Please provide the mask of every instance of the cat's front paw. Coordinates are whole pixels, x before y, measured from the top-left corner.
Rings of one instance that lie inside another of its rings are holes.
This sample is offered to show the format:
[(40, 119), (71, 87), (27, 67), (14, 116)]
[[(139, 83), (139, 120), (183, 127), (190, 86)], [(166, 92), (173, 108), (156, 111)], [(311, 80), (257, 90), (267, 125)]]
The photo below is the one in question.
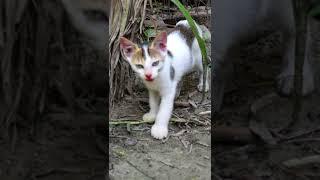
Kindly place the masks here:
[(144, 114), (143, 117), (143, 121), (154, 121), (156, 118), (156, 114), (154, 114), (149, 112), (149, 113)]
[(151, 129), (151, 135), (156, 139), (162, 139), (166, 137), (167, 137), (168, 133), (168, 127), (165, 125), (158, 125), (154, 124)]
[[(203, 83), (199, 84), (198, 83), (197, 89), (198, 87), (198, 91), (202, 92), (203, 90)], [(209, 90), (209, 83), (206, 83), (205, 92), (208, 92)]]

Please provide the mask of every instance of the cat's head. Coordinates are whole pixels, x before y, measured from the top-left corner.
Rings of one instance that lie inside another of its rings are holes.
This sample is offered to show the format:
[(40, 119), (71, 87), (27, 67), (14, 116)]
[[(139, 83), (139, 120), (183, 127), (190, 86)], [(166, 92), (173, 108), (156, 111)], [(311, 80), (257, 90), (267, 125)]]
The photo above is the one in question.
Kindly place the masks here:
[(120, 47), (121, 53), (125, 60), (127, 60), (131, 66), (133, 70), (137, 73), (139, 77), (147, 81), (152, 81), (158, 77), (159, 73), (163, 67), (167, 52), (167, 32), (160, 32), (151, 43), (147, 44), (138, 45), (123, 37), (120, 38)]

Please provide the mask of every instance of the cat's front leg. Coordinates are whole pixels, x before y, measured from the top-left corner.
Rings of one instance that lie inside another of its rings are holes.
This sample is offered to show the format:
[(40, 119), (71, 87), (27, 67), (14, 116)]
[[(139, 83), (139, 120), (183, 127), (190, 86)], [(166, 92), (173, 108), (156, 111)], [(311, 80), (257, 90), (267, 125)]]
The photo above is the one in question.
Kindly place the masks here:
[(150, 111), (148, 113), (144, 114), (143, 119), (145, 121), (151, 121), (156, 119), (156, 116), (158, 112), (159, 108), (160, 98), (159, 93), (151, 90), (149, 90), (149, 101)]
[(175, 91), (171, 91), (173, 92), (168, 93), (163, 96), (162, 95), (159, 111), (157, 115), (155, 123), (152, 127), (151, 130), (151, 134), (154, 138), (158, 139), (162, 139), (168, 136), (168, 124), (171, 117), (172, 112), (173, 108), (175, 93)]

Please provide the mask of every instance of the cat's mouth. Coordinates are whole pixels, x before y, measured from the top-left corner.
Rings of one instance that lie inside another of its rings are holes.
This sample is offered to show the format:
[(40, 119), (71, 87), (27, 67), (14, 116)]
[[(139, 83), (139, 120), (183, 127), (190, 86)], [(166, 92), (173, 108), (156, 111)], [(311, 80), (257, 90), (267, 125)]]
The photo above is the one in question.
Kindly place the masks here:
[(151, 78), (145, 78), (146, 81), (153, 81), (155, 79)]

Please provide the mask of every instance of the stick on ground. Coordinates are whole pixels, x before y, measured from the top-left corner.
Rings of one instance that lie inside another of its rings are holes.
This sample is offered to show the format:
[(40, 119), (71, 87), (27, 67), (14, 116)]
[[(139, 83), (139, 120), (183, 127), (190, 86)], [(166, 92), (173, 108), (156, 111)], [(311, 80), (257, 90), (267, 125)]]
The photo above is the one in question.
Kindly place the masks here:
[(311, 155), (313, 156), (309, 156), (301, 158), (296, 158), (289, 160), (283, 162), (283, 164), (287, 167), (292, 168), (290, 167), (295, 167), (309, 164), (316, 163), (320, 163), (320, 155)]

